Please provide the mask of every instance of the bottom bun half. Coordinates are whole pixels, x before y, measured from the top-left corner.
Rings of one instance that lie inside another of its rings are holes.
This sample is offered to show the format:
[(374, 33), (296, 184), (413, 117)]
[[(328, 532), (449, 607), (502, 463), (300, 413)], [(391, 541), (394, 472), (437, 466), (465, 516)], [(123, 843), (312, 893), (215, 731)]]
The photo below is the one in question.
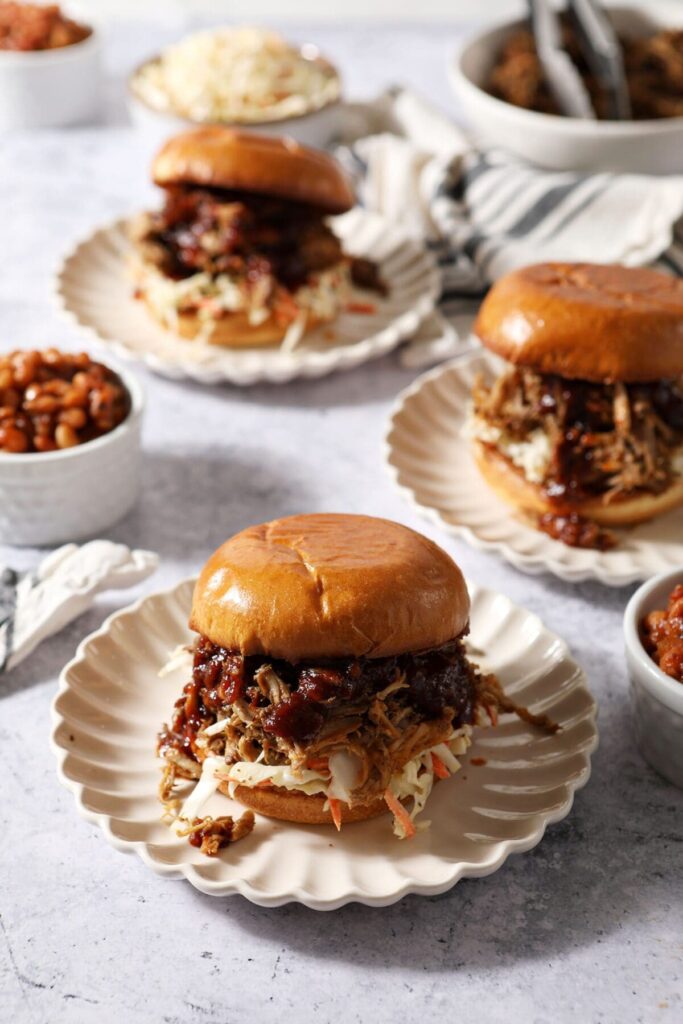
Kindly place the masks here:
[[(193, 313), (178, 313), (176, 321), (172, 329), (160, 316), (144, 294), (143, 295), (148, 312), (165, 330), (169, 330), (186, 340), (203, 339), (206, 343), (216, 346), (232, 348), (247, 348), (272, 347), (282, 343), (290, 324), (282, 325), (277, 323), (273, 317), (260, 324), (256, 325), (250, 323), (247, 314), (240, 312), (228, 313), (212, 322), (210, 333), (207, 333), (206, 321)], [(308, 315), (304, 336), (324, 321), (310, 314)]]
[[(331, 814), (323, 809), (326, 799), (323, 795), (309, 795), (299, 792), (277, 787), (254, 788), (243, 786), (237, 786), (233, 794), (234, 798), (244, 805), (267, 817), (303, 824), (317, 824), (333, 825)], [(342, 824), (362, 821), (388, 813), (388, 808), (384, 800), (380, 798), (370, 804), (351, 807), (341, 803), (341, 814)], [(221, 785), (221, 791), (227, 792)]]
[(546, 513), (558, 515), (575, 513), (605, 527), (616, 527), (633, 525), (646, 521), (671, 510), (683, 504), (683, 478), (678, 478), (665, 492), (658, 494), (639, 493), (634, 496), (616, 500), (608, 504), (598, 498), (562, 505), (549, 501), (541, 486), (528, 481), (520, 469), (516, 468), (508, 458), (492, 447), (475, 441), (473, 446), (476, 464), (487, 483), (504, 501), (525, 513), (534, 516)]

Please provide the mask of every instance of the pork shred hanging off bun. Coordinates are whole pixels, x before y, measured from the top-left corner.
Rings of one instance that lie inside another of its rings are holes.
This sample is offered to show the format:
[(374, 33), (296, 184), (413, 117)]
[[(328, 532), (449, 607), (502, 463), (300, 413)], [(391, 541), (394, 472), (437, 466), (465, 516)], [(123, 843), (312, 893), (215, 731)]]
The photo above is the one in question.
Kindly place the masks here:
[(484, 300), (474, 330), (484, 345), (509, 363), (492, 384), (480, 379), (473, 392), (473, 415), (468, 425), (477, 464), (488, 483), (500, 496), (556, 538), (572, 545), (602, 547), (614, 542), (601, 528), (640, 523), (683, 503), (683, 280), (653, 270), (604, 265), (549, 263), (526, 267), (500, 278)]
[(384, 287), (374, 264), (347, 256), (327, 217), (349, 211), (355, 202), (353, 191), (339, 164), (327, 154), (304, 146), (288, 138), (273, 138), (211, 125), (170, 139), (156, 156), (152, 168), (153, 181), (164, 191), (164, 206), (157, 212), (145, 213), (134, 221), (131, 231), (135, 247), (133, 267), (137, 296), (144, 301), (153, 319), (182, 337), (228, 347), (253, 347), (285, 343), (291, 347), (315, 325), (332, 321), (350, 298), (350, 281), (381, 292)]
[[(496, 722), (498, 710), (515, 710), (492, 675), (482, 675), (464, 651), (471, 605), (460, 569), (442, 549), (421, 535), (391, 521), (356, 515), (318, 514), (296, 516), (251, 527), (231, 538), (208, 560), (195, 587), (190, 624), (195, 633), (192, 675), (159, 737), (159, 753), (167, 761), (167, 797), (176, 777), (200, 780), (179, 814), (191, 821), (217, 787), (260, 814), (293, 822), (320, 824), (358, 821), (391, 811), (397, 836), (411, 836), (435, 780), (455, 772), (477, 722)], [(518, 711), (535, 725), (549, 723)]]

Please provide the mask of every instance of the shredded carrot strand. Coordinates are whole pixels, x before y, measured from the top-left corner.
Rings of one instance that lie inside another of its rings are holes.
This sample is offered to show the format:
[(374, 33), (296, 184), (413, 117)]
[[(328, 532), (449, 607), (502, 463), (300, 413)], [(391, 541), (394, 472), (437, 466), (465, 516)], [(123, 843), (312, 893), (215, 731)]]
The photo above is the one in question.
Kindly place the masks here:
[(384, 794), (384, 799), (391, 812), (395, 818), (401, 825), (404, 831), (406, 839), (413, 838), (417, 832), (413, 822), (405, 808), (391, 790), (388, 787)]
[(370, 315), (375, 313), (377, 307), (372, 303), (353, 301), (347, 303), (346, 310), (351, 313), (366, 314)]
[(432, 751), (431, 757), (434, 774), (440, 779), (444, 779), (450, 777), (450, 772), (440, 757), (433, 752)]
[(342, 819), (341, 802), (337, 799), (328, 797), (328, 801), (330, 806), (330, 810), (331, 816), (337, 831), (341, 831)]
[(498, 725), (498, 713), (496, 708), (492, 705), (488, 705), (486, 709), (491, 723), (494, 727)]

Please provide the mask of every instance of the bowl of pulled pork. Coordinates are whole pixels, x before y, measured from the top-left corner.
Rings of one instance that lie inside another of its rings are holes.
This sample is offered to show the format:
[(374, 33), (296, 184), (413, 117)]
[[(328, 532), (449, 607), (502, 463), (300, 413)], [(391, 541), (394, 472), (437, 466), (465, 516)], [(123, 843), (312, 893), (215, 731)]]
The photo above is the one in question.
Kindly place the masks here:
[(629, 602), (624, 617), (624, 636), (629, 678), (633, 726), (638, 746), (645, 760), (666, 779), (683, 789), (683, 568), (678, 567), (651, 579), (637, 590)]
[(626, 82), (631, 118), (622, 120), (610, 120), (606, 98), (583, 57), (577, 35), (566, 15), (562, 15), (562, 49), (582, 80), (591, 116), (579, 118), (562, 114), (545, 75), (528, 19), (500, 22), (465, 38), (449, 66), (453, 91), (476, 135), (485, 144), (499, 146), (537, 165), (557, 170), (578, 169), (661, 174), (683, 172), (683, 12), (680, 5), (666, 0), (657, 0), (628, 7), (611, 7), (606, 10), (617, 35)]

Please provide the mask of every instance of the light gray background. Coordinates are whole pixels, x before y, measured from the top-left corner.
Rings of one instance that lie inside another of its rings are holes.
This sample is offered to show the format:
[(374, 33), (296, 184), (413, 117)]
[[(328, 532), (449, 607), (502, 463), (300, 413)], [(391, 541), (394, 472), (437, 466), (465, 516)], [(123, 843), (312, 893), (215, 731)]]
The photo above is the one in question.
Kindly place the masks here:
[[(385, 911), (352, 906), (326, 916), (293, 905), (277, 910), (258, 909), (239, 897), (221, 901), (199, 895), (185, 883), (160, 880), (133, 857), (125, 858), (77, 816), (71, 796), (58, 785), (49, 746), (49, 708), (59, 671), (83, 636), (135, 595), (111, 595), (0, 683), (0, 765), (2, 792), (0, 860), (0, 1021), (53, 1024), (242, 1024), (246, 1021), (409, 1023), (424, 1020), (536, 1024), (666, 1022), (682, 1020), (680, 970), (682, 943), (681, 794), (650, 771), (633, 748), (620, 629), (628, 592), (522, 576), (492, 556), (478, 554), (421, 521), (395, 494), (381, 464), (380, 443), (391, 401), (412, 376), (389, 358), (353, 373), (316, 382), (244, 391), (174, 384), (139, 371), (149, 402), (144, 432), (146, 467), (142, 501), (111, 536), (129, 544), (157, 549), (163, 558), (159, 573), (140, 591), (161, 588), (194, 571), (225, 536), (253, 521), (309, 509), (361, 511), (393, 517), (423, 530), (446, 546), (470, 575), (530, 608), (568, 640), (600, 703), (601, 742), (591, 780), (566, 821), (551, 828), (536, 851), (512, 859), (492, 878), (463, 882), (442, 898), (408, 898)], [(107, 128), (6, 137), (0, 145), (0, 219), (3, 257), (0, 278), (1, 347), (56, 344), (78, 346), (78, 338), (58, 319), (47, 293), (59, 253), (91, 227), (153, 200), (146, 182), (145, 148), (123, 121), (121, 77), (126, 69), (166, 38), (159, 26), (119, 24), (110, 38)], [(455, 39), (453, 28), (310, 26), (298, 32), (316, 40), (343, 69), (351, 94), (368, 96), (393, 79), (413, 83), (448, 110), (450, 103), (443, 65)], [(36, 564), (37, 553), (1, 550), (0, 560), (20, 567)]]

